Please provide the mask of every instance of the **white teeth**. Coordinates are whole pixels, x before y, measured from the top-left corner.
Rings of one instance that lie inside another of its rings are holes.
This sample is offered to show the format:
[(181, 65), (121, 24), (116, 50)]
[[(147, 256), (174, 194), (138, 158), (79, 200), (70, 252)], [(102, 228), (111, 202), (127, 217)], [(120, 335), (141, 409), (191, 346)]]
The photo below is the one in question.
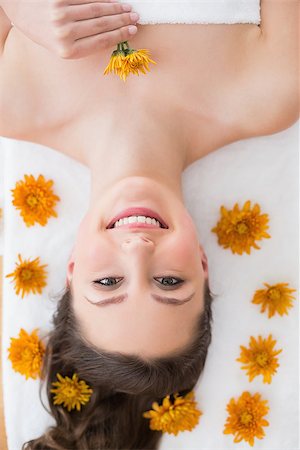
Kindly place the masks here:
[(134, 222), (151, 224), (158, 226), (156, 227), (161, 227), (160, 222), (155, 219), (150, 217), (140, 216), (130, 216), (118, 220), (114, 225), (114, 227), (116, 227), (124, 225), (128, 223), (136, 223)]

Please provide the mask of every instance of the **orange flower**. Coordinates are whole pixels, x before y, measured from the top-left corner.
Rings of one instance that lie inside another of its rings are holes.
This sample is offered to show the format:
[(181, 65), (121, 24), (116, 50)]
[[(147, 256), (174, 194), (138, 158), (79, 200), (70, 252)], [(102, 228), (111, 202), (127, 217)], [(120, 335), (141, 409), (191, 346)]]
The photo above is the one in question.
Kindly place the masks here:
[(254, 242), (263, 238), (270, 238), (270, 235), (264, 230), (268, 229), (268, 214), (260, 214), (260, 206), (256, 203), (251, 211), (250, 207), (251, 201), (249, 200), (245, 202), (245, 203), (241, 211), (237, 203), (234, 206), (233, 210), (227, 210), (223, 205), (220, 207), (221, 217), (217, 225), (210, 230), (218, 235), (218, 243), (225, 248), (230, 248), (233, 253), (241, 254), (245, 252), (250, 255), (251, 246), (257, 249), (261, 248)]
[(119, 76), (125, 82), (126, 78), (130, 73), (134, 74), (139, 75), (139, 71), (146, 74), (146, 70), (149, 71), (148, 63), (156, 64), (149, 56), (149, 50), (145, 49), (135, 50), (129, 47), (127, 40), (123, 42), (118, 44), (117, 49), (112, 54), (109, 63), (104, 72), (104, 76), (111, 72), (113, 72)]
[(72, 378), (62, 376), (58, 373), (56, 378), (60, 381), (52, 382), (52, 386), (56, 387), (50, 390), (50, 392), (55, 394), (53, 403), (59, 405), (63, 404), (63, 406), (67, 408), (69, 412), (70, 411), (76, 408), (79, 412), (82, 406), (89, 402), (91, 395), (93, 391), (83, 380), (78, 380), (78, 377), (76, 373), (73, 374)]
[(16, 268), (14, 272), (10, 274), (6, 275), (6, 277), (13, 277), (15, 291), (18, 296), (21, 291), (22, 298), (31, 292), (35, 294), (36, 293), (42, 293), (42, 289), (46, 284), (46, 273), (44, 269), (47, 265), (39, 265), (40, 261), (38, 257), (32, 261), (28, 260), (23, 261), (21, 255), (18, 255), (19, 263), (20, 264), (16, 263)]
[(200, 415), (203, 413), (197, 409), (193, 391), (191, 391), (184, 397), (178, 396), (178, 393), (174, 394), (174, 402), (170, 401), (170, 394), (164, 398), (161, 406), (160, 407), (156, 401), (152, 405), (153, 409), (143, 413), (143, 417), (151, 419), (150, 422), (150, 430), (158, 430), (176, 435), (181, 431), (189, 430), (190, 431), (198, 424)]
[(272, 339), (272, 334), (266, 340), (259, 336), (257, 341), (253, 336), (250, 337), (249, 348), (240, 345), (241, 351), (240, 357), (236, 361), (243, 363), (242, 369), (247, 370), (247, 374), (250, 382), (258, 375), (263, 375), (263, 382), (270, 384), (272, 380), (272, 376), (276, 373), (279, 366), (276, 356), (283, 351), (281, 350), (273, 351), (277, 341)]
[(10, 338), (11, 344), (8, 350), (9, 354), (8, 358), (12, 363), (13, 369), (26, 377), (26, 379), (31, 378), (35, 379), (39, 377), (41, 372), (42, 360), (45, 352), (45, 348), (41, 340), (37, 337), (37, 329), (34, 329), (30, 336), (22, 327), (17, 338)]
[(266, 400), (261, 400), (261, 396), (258, 392), (253, 395), (246, 391), (236, 400), (232, 398), (226, 408), (229, 414), (225, 426), (223, 433), (226, 434), (231, 434), (235, 435), (234, 442), (235, 443), (241, 442), (243, 440), (247, 442), (252, 446), (254, 445), (254, 438), (261, 439), (266, 435), (262, 427), (269, 426), (269, 422), (263, 418), (269, 411)]
[(268, 288), (265, 289), (256, 290), (253, 298), (251, 303), (257, 304), (261, 304), (261, 308), (260, 312), (264, 313), (268, 309), (268, 318), (270, 318), (277, 313), (281, 316), (288, 313), (288, 309), (293, 307), (292, 300), (296, 298), (290, 294), (296, 291), (295, 289), (290, 289), (286, 287), (289, 283), (278, 283), (274, 285), (270, 285), (266, 283), (263, 284)]
[(13, 195), (13, 204), (20, 213), (27, 227), (33, 226), (36, 222), (45, 227), (50, 216), (57, 217), (56, 213), (53, 209), (56, 203), (60, 198), (54, 194), (52, 188), (53, 180), (46, 181), (43, 175), (41, 175), (36, 179), (31, 175), (24, 175), (25, 181), (21, 180), (17, 182), (15, 187), (12, 191)]

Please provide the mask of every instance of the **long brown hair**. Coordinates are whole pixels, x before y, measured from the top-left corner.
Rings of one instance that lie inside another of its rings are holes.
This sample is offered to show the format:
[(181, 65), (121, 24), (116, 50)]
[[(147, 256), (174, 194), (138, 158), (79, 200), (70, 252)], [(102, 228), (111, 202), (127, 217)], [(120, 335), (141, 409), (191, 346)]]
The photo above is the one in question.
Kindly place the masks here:
[[(54, 327), (50, 334), (43, 365), (42, 378), (47, 385), (47, 392), (51, 413), (57, 424), (51, 427), (40, 437), (24, 443), (21, 450), (89, 450), (156, 449), (163, 432), (150, 430), (148, 419), (143, 418), (142, 413), (150, 409), (154, 401), (160, 402), (166, 395), (178, 392), (182, 395), (193, 389), (203, 369), (211, 339), (211, 304), (213, 296), (206, 280), (204, 288), (204, 311), (196, 318), (191, 341), (186, 347), (170, 357), (157, 358), (149, 360), (144, 360), (134, 355), (126, 355), (116, 352), (108, 352), (87, 343), (81, 334), (79, 324), (73, 312), (70, 290), (66, 290), (59, 302), (57, 310), (53, 317)], [(88, 404), (82, 407), (80, 412), (73, 410), (69, 412), (63, 407), (53, 405), (52, 396), (50, 392), (52, 382), (57, 381), (56, 373), (71, 377), (75, 372), (92, 387), (93, 393)]]

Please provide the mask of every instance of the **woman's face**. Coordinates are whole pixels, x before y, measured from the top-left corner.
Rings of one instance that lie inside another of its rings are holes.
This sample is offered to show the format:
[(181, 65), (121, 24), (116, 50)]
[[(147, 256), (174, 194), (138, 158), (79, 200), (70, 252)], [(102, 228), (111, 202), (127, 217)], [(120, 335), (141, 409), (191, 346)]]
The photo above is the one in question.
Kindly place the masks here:
[[(166, 356), (187, 344), (191, 338), (191, 331), (198, 316), (204, 307), (204, 282), (208, 277), (207, 260), (198, 240), (196, 228), (189, 214), (180, 200), (169, 189), (157, 182), (145, 177), (129, 177), (120, 181), (104, 192), (103, 196), (92, 205), (81, 223), (72, 254), (68, 266), (68, 278), (71, 283), (74, 310), (86, 339), (95, 345), (105, 350), (138, 355), (147, 358)], [(107, 229), (108, 225), (114, 217), (124, 210), (131, 207), (143, 207), (148, 208), (159, 214), (169, 228), (140, 228), (135, 225), (130, 228), (123, 226)], [(111, 298), (115, 299), (113, 303), (100, 303)]]

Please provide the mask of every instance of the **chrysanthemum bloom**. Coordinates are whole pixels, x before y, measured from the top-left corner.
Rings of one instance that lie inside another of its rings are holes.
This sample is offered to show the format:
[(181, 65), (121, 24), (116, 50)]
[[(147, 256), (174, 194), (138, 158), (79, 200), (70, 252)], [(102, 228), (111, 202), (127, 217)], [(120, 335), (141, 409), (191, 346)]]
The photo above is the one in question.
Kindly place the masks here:
[(287, 287), (289, 283), (278, 283), (274, 285), (269, 285), (268, 283), (264, 283), (267, 289), (262, 289), (256, 290), (251, 303), (257, 304), (261, 304), (260, 312), (264, 313), (268, 309), (268, 318), (270, 318), (277, 313), (281, 316), (288, 313), (289, 308), (293, 307), (292, 299), (296, 298), (290, 294), (296, 291), (296, 289), (291, 289)]
[(22, 327), (17, 338), (10, 338), (11, 344), (8, 350), (9, 354), (8, 359), (11, 361), (13, 369), (26, 377), (26, 379), (31, 378), (35, 379), (40, 376), (42, 361), (45, 351), (45, 346), (39, 338), (37, 334), (37, 328), (29, 335)]
[(46, 284), (46, 272), (44, 268), (48, 265), (40, 265), (40, 261), (39, 257), (31, 261), (29, 259), (23, 261), (20, 253), (18, 256), (19, 262), (16, 263), (16, 268), (14, 272), (10, 274), (6, 275), (6, 277), (13, 277), (15, 291), (18, 296), (21, 291), (22, 298), (31, 292), (35, 294), (38, 293), (42, 293), (42, 289)]
[(234, 442), (237, 443), (244, 440), (252, 446), (254, 445), (254, 438), (262, 439), (265, 435), (263, 427), (269, 426), (269, 422), (263, 418), (268, 413), (269, 409), (267, 400), (261, 400), (261, 396), (258, 392), (252, 395), (246, 390), (236, 401), (233, 397), (228, 404), (226, 410), (228, 411), (229, 415), (227, 419), (223, 433), (226, 434), (231, 434), (235, 435)]
[(139, 71), (146, 74), (145, 70), (150, 71), (148, 64), (151, 63), (156, 64), (149, 56), (149, 50), (145, 49), (135, 50), (129, 47), (127, 40), (123, 42), (118, 44), (117, 49), (112, 54), (109, 63), (104, 72), (104, 76), (112, 72), (113, 72), (119, 76), (125, 82), (127, 76), (131, 73), (135, 74), (139, 76)]
[(244, 364), (241, 368), (247, 371), (250, 383), (257, 375), (263, 375), (263, 382), (270, 384), (272, 380), (272, 376), (277, 372), (277, 368), (279, 367), (277, 355), (282, 352), (282, 349), (275, 351), (274, 347), (277, 341), (272, 339), (272, 334), (267, 339), (263, 339), (260, 335), (257, 340), (252, 336), (250, 337), (249, 348), (240, 345), (241, 352), (240, 357), (235, 360)]
[(70, 411), (76, 408), (79, 412), (82, 406), (89, 402), (91, 395), (93, 391), (83, 380), (78, 380), (78, 377), (76, 373), (73, 374), (72, 379), (68, 377), (69, 376), (64, 377), (57, 373), (57, 379), (60, 380), (56, 382), (52, 382), (52, 386), (57, 386), (49, 391), (55, 394), (53, 403), (56, 405), (62, 405)]
[(17, 182), (15, 187), (12, 191), (13, 195), (13, 204), (20, 213), (27, 227), (33, 226), (36, 222), (45, 227), (50, 216), (57, 217), (56, 213), (53, 209), (56, 203), (61, 198), (54, 194), (52, 188), (53, 184), (53, 180), (46, 181), (43, 175), (40, 175), (36, 180), (33, 175), (24, 175), (25, 180), (21, 180)]
[(230, 248), (233, 254), (234, 253), (242, 254), (244, 252), (250, 254), (251, 246), (257, 249), (261, 249), (254, 241), (272, 237), (264, 230), (268, 229), (268, 214), (260, 214), (260, 206), (256, 203), (252, 210), (250, 206), (251, 202), (249, 199), (245, 203), (242, 209), (240, 210), (237, 202), (232, 210), (228, 210), (222, 205), (220, 208), (221, 218), (215, 227), (210, 230), (218, 235), (218, 243), (225, 248)]
[(200, 415), (202, 414), (196, 407), (196, 402), (194, 399), (194, 394), (192, 390), (182, 398), (178, 393), (174, 394), (174, 404), (170, 399), (170, 395), (165, 397), (161, 406), (160, 407), (156, 401), (152, 405), (153, 409), (143, 413), (143, 417), (151, 419), (150, 422), (150, 430), (157, 430), (171, 434), (177, 435), (181, 431), (189, 430), (190, 431), (198, 424)]

